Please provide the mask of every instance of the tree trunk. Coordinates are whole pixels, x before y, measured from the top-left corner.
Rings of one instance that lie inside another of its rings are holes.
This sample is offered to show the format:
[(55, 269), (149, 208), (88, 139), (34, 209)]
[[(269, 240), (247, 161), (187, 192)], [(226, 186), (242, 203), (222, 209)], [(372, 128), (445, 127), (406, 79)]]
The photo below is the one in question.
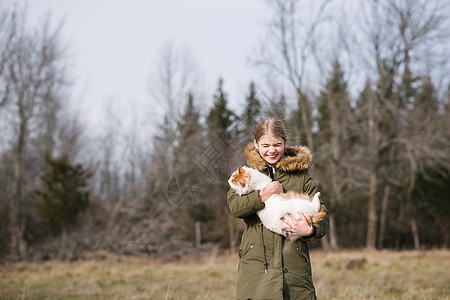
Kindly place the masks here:
[(58, 260), (62, 260), (66, 258), (67, 258), (68, 255), (66, 254), (68, 253), (67, 248), (67, 243), (68, 239), (67, 234), (67, 230), (64, 225), (64, 228), (62, 229), (61, 242), (61, 243), (58, 254)]
[(310, 119), (311, 119), (311, 114), (309, 104), (307, 99), (306, 98), (302, 93), (301, 89), (297, 87), (297, 94), (300, 112), (301, 114), (301, 119), (303, 128), (302, 128), (306, 135), (307, 146), (309, 147), (312, 152), (314, 148), (313, 139), (313, 131), (312, 131)]
[(18, 101), (18, 108), (20, 120), (20, 123), (17, 141), (14, 153), (14, 170), (12, 188), (12, 192), (9, 205), (9, 216), (10, 238), (11, 243), (10, 246), (10, 253), (13, 258), (19, 258), (19, 242), (21, 238), (18, 222), (18, 212), (19, 206), (22, 201), (23, 169), (23, 158), (27, 128), (27, 120), (23, 101)]
[(419, 250), (420, 248), (420, 243), (419, 234), (416, 222), (414, 218), (412, 217), (410, 218), (410, 222), (413, 238), (414, 242), (414, 246), (416, 250)]
[[(336, 207), (337, 203), (341, 202), (342, 196), (341, 190), (341, 186), (339, 183), (342, 174), (338, 174), (339, 165), (338, 165), (341, 159), (341, 150), (339, 140), (340, 140), (339, 123), (337, 117), (337, 113), (332, 113), (330, 117), (331, 147), (331, 162), (330, 166), (331, 178), (332, 196), (330, 200), (332, 207)], [(328, 235), (330, 240), (330, 247), (334, 250), (338, 249), (337, 229), (334, 225), (334, 219), (332, 215), (330, 215), (330, 227)], [(338, 110), (335, 104), (334, 98), (328, 95), (328, 107), (331, 112), (337, 112)]]
[(328, 236), (328, 234), (326, 235), (322, 238), (320, 240), (321, 248), (326, 251), (330, 250), (329, 234)]
[(383, 245), (386, 228), (386, 224), (387, 210), (389, 199), (390, 190), (390, 186), (386, 185), (384, 188), (381, 211), (380, 216), (380, 227), (378, 239), (378, 247), (379, 249), (383, 248)]
[(334, 216), (330, 214), (329, 216), (330, 226), (329, 232), (328, 234), (330, 242), (330, 245), (329, 245), (332, 250), (336, 250), (339, 249), (339, 245), (337, 236), (336, 231), (335, 220)]
[(377, 176), (376, 171), (374, 168), (371, 172), (370, 177), (369, 197), (368, 204), (368, 222), (367, 227), (366, 244), (366, 248), (371, 249), (375, 249), (376, 243), (376, 230), (377, 224), (376, 201), (376, 196)]
[(201, 223), (200, 221), (196, 221), (195, 224), (195, 243), (197, 248), (199, 248), (201, 245)]
[(376, 245), (376, 237), (377, 219), (376, 204), (377, 184), (378, 178), (377, 174), (379, 138), (378, 127), (378, 114), (379, 114), (376, 96), (371, 94), (368, 100), (368, 151), (370, 159), (369, 164), (370, 164), (369, 171), (370, 169), (369, 180), (369, 196), (367, 208), (367, 225), (366, 244), (366, 248), (371, 249), (375, 249)]
[(26, 222), (24, 218), (22, 218), (21, 221), (20, 227), (16, 228), (18, 229), (17, 235), (18, 239), (18, 250), (19, 256), (22, 260), (23, 259), (27, 257), (27, 244), (24, 238), (26, 225)]

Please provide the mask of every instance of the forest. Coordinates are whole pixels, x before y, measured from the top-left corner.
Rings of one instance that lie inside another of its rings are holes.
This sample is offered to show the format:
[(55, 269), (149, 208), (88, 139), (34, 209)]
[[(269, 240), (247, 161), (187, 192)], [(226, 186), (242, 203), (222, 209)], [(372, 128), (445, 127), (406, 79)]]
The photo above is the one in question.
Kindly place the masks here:
[(327, 250), (350, 249), (417, 249), (448, 248), (450, 235), (450, 19), (450, 2), (443, 0), (396, 0), (370, 1), (353, 7), (351, 16), (342, 1), (322, 1), (276, 0), (267, 2), (270, 14), (265, 21), (266, 35), (249, 58), (249, 65), (258, 75), (258, 81), (248, 82), (248, 91), (238, 99), (229, 99), (225, 84), (231, 78), (218, 78), (214, 91), (203, 93), (198, 88), (202, 83), (189, 56), (172, 45), (164, 48), (154, 76), (148, 106), (143, 109), (105, 107), (106, 121), (101, 131), (86, 127), (80, 115), (70, 110), (70, 102), (76, 102), (71, 93), (70, 62), (64, 42), (64, 27), (53, 26), (50, 17), (39, 27), (28, 26), (26, 8), (0, 6), (0, 260), (73, 260), (89, 253), (105, 252), (124, 255), (150, 255), (173, 258), (214, 248), (233, 253), (237, 250), (245, 224), (230, 214), (226, 201), (229, 175), (240, 165), (245, 165), (242, 148), (253, 141), (253, 131), (259, 121), (268, 116), (283, 120), (289, 133), (289, 145), (305, 145), (313, 152), (312, 174), (328, 210), (331, 226), (328, 235), (311, 246)]

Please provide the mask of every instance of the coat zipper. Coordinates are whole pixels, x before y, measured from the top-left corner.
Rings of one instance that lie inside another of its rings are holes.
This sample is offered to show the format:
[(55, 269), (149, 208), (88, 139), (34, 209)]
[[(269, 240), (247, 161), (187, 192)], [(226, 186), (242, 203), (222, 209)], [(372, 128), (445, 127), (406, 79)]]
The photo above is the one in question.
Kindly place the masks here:
[(268, 274), (268, 264), (266, 254), (266, 249), (264, 241), (263, 229), (263, 225), (264, 224), (260, 223), (261, 231), (261, 238), (263, 250), (264, 261), (265, 273), (266, 274)]

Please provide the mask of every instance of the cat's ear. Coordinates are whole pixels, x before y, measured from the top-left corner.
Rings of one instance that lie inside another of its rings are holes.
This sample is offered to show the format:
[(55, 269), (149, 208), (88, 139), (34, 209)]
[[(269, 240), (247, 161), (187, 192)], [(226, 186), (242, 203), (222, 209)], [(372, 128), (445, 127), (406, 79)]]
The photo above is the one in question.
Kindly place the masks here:
[(245, 172), (245, 171), (240, 165), (238, 168), (238, 174), (241, 174)]

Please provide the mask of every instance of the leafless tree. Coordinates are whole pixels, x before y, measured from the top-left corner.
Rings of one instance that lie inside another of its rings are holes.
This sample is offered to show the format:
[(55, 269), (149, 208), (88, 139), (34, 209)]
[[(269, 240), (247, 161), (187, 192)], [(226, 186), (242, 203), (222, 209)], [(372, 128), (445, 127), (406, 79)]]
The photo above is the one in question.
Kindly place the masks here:
[[(174, 42), (167, 42), (162, 48), (160, 54), (160, 59), (157, 63), (156, 68), (156, 73), (151, 77), (149, 82), (151, 114), (153, 115), (153, 120), (158, 120), (161, 125), (165, 127), (165, 139), (168, 143), (164, 146), (169, 162), (173, 161), (173, 144), (176, 138), (176, 126), (189, 93), (193, 94), (197, 100), (200, 93), (199, 88), (201, 85), (199, 83), (200, 73), (196, 62), (188, 48), (178, 48)], [(172, 174), (170, 162), (169, 165), (164, 166)], [(159, 125), (154, 122), (153, 126)]]
[(329, 9), (333, 1), (322, 1), (311, 3), (306, 3), (306, 1), (294, 0), (278, 0), (274, 1), (266, 1), (272, 14), (272, 18), (269, 23), (267, 36), (261, 44), (260, 52), (251, 60), (256, 66), (264, 68), (272, 75), (279, 76), (285, 80), (298, 104), (301, 116), (301, 129), (306, 135), (306, 142), (310, 148), (314, 149), (313, 136), (313, 120), (312, 113), (314, 106), (310, 98), (307, 97), (308, 91), (308, 85), (314, 76), (312, 70), (317, 70), (321, 66), (316, 59), (316, 55), (315, 51), (320, 43), (319, 34), (322, 30), (322, 26), (328, 22), (331, 18)]
[[(327, 196), (327, 202), (330, 206), (331, 211), (342, 203), (345, 199), (345, 194), (357, 179), (352, 177), (354, 167), (352, 161), (354, 155), (353, 142), (357, 136), (358, 127), (355, 113), (351, 106), (351, 98), (343, 72), (339, 62), (335, 61), (332, 65), (333, 67), (325, 86), (318, 99), (318, 124), (319, 128), (317, 134), (315, 135), (317, 148), (315, 174), (317, 174), (317, 180), (322, 190)], [(328, 234), (331, 248), (335, 249), (339, 248), (337, 229), (335, 225), (334, 212), (330, 212), (330, 230)]]
[[(11, 43), (15, 33), (15, 29), (11, 26), (15, 24), (16, 14), (15, 12), (11, 12), (8, 10), (2, 10), (0, 13), (0, 77), (4, 76), (7, 71), (8, 53), (9, 55)], [(9, 82), (3, 81), (0, 87), (0, 108), (5, 105), (9, 92)]]
[[(174, 243), (183, 243), (183, 228), (168, 220), (169, 211), (178, 209), (167, 199), (167, 187), (168, 183), (180, 166), (175, 165), (175, 152), (179, 131), (177, 126), (188, 92), (197, 92), (199, 87), (197, 66), (187, 50), (175, 48), (175, 44), (169, 43), (161, 51), (160, 59), (157, 63), (155, 75), (149, 80), (150, 101), (143, 104), (139, 111), (132, 108), (118, 107), (109, 100), (108, 105), (106, 130), (100, 146), (103, 152), (97, 159), (100, 172), (95, 179), (97, 188), (96, 193), (101, 205), (104, 209), (102, 217), (105, 224), (103, 231), (108, 237), (98, 247), (108, 247), (114, 243), (114, 251), (131, 253), (146, 252), (157, 252)], [(151, 132), (153, 136), (143, 134), (143, 132)], [(151, 143), (145, 140), (145, 138), (151, 139)], [(139, 115), (143, 110), (146, 115)], [(167, 236), (171, 237), (168, 241)]]
[[(426, 152), (419, 150), (426, 145), (416, 139), (415, 135), (403, 125), (410, 111), (409, 107), (414, 104), (414, 91), (420, 78), (424, 78), (431, 68), (448, 69), (446, 59), (441, 53), (442, 49), (446, 49), (449, 35), (447, 16), (449, 5), (444, 1), (422, 1), (389, 0), (385, 1), (374, 1), (366, 7), (368, 13), (364, 15), (366, 41), (361, 45), (368, 45), (367, 60), (373, 64), (378, 75), (376, 91), (367, 101), (367, 130), (369, 161), (369, 186), (368, 223), (366, 247), (375, 248), (377, 225), (380, 221), (377, 214), (379, 185), (382, 180), (387, 184), (398, 183), (402, 186), (407, 186), (405, 197), (405, 206), (410, 208), (410, 199), (416, 173), (422, 168), (426, 157), (418, 157), (419, 153), (429, 156), (437, 155), (435, 151)], [(408, 213), (416, 247), (420, 246), (414, 214)], [(430, 143), (429, 137), (438, 140), (443, 137), (437, 131), (424, 137)], [(383, 202), (389, 200), (389, 189), (384, 189)], [(404, 172), (391, 172), (390, 166), (395, 166)], [(426, 120), (422, 118), (414, 122), (420, 123)], [(385, 216), (381, 216), (382, 222), (386, 220)], [(437, 128), (429, 124), (425, 124), (431, 128)], [(383, 212), (387, 204), (383, 203)], [(382, 232), (385, 224), (381, 224)], [(399, 161), (404, 162), (400, 167)]]
[(57, 113), (60, 109), (59, 105), (61, 88), (66, 84), (66, 72), (64, 66), (64, 52), (59, 36), (59, 28), (51, 31), (49, 18), (40, 29), (32, 30), (26, 26), (26, 10), (21, 11), (16, 9), (2, 11), (3, 17), (0, 30), (1, 46), (0, 93), (2, 97), (3, 117), (8, 118), (9, 130), (3, 135), (11, 139), (12, 175), (11, 188), (8, 194), (9, 204), (8, 211), (11, 255), (15, 256), (23, 255), (26, 248), (24, 237), (25, 224), (24, 209), (31, 206), (25, 202), (32, 198), (29, 194), (40, 165), (35, 161), (42, 161), (41, 155), (45, 152), (51, 153), (54, 149), (55, 144), (54, 139)]

